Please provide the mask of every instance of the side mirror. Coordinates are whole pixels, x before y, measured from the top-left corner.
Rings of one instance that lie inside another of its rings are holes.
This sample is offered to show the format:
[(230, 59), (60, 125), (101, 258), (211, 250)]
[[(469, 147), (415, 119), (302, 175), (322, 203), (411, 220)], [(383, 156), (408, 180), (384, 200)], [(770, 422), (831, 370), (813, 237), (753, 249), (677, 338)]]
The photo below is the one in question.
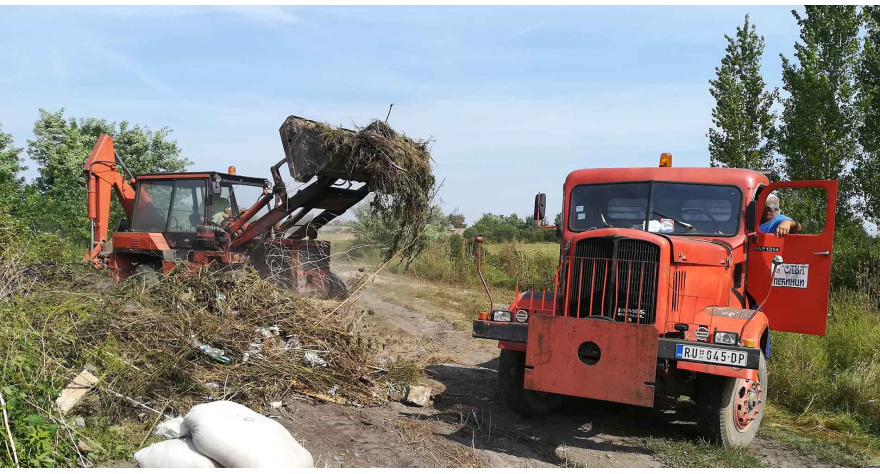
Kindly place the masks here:
[(535, 196), (534, 213), (533, 215), (535, 220), (539, 223), (543, 221), (545, 217), (546, 205), (546, 193), (540, 193)]

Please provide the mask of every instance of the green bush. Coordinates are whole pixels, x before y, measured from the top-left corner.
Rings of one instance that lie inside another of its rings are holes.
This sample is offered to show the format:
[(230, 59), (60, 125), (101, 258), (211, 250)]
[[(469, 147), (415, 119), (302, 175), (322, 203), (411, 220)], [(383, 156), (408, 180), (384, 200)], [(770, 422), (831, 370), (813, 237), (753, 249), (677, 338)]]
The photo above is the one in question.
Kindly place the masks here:
[(558, 236), (555, 230), (549, 229), (540, 229), (531, 217), (519, 218), (515, 213), (509, 216), (489, 214), (487, 213), (464, 231), (465, 239), (472, 240), (477, 236), (481, 236), (490, 242), (509, 242), (513, 241), (529, 243), (542, 242), (558, 242)]

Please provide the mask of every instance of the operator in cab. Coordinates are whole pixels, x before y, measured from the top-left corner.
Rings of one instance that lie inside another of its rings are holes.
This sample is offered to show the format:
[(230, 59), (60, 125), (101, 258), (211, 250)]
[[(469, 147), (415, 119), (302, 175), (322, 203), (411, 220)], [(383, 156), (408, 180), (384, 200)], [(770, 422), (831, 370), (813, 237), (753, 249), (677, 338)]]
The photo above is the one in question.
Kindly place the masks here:
[(214, 196), (212, 222), (218, 225), (222, 223), (226, 219), (232, 216), (231, 200), (221, 196)]
[(772, 233), (779, 237), (784, 237), (790, 233), (797, 233), (803, 230), (802, 224), (780, 213), (779, 197), (774, 194), (770, 194), (766, 199), (760, 226), (760, 231), (764, 233)]

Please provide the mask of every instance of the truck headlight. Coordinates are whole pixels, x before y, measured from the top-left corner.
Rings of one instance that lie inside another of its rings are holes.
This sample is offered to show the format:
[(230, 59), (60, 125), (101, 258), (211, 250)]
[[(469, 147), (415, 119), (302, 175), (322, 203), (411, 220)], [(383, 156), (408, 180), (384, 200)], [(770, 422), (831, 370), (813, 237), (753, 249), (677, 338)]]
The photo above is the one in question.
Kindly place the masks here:
[(738, 342), (738, 334), (734, 332), (730, 332), (716, 331), (714, 337), (714, 342), (717, 344), (732, 345), (736, 345)]
[(528, 314), (527, 310), (523, 309), (521, 309), (516, 312), (516, 321), (520, 323), (522, 323), (526, 322), (528, 318)]
[(513, 312), (506, 310), (493, 310), (492, 315), (492, 320), (498, 322), (512, 322)]

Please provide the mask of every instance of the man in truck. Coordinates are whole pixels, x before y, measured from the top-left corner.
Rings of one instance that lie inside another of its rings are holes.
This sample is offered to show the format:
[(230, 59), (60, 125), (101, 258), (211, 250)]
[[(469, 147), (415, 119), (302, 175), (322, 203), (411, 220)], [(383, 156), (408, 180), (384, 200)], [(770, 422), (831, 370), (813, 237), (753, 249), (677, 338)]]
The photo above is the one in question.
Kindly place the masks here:
[(800, 223), (780, 213), (780, 205), (778, 196), (771, 194), (767, 198), (764, 208), (760, 228), (761, 232), (766, 233), (772, 233), (779, 237), (784, 237), (790, 233), (797, 233), (802, 231), (803, 227)]

